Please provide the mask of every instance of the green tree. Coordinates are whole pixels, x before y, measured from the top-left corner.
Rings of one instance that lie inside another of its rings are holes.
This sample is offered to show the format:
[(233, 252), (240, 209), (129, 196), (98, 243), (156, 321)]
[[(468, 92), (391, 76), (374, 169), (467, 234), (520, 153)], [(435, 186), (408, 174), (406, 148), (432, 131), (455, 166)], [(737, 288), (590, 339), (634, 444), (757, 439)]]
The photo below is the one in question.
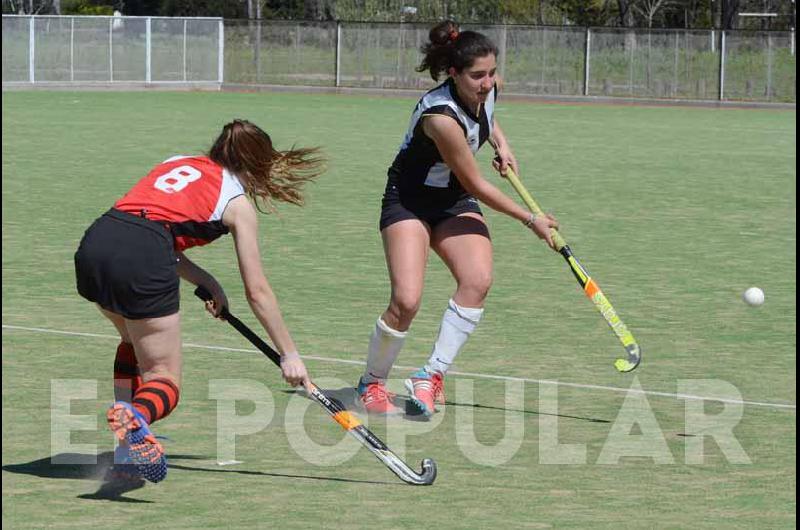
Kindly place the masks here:
[(608, 23), (609, 10), (608, 2), (604, 0), (563, 0), (556, 3), (559, 8), (566, 18), (568, 23), (581, 26), (602, 26)]
[(246, 18), (246, 3), (239, 1), (213, 0), (161, 0), (158, 9), (158, 14), (164, 16), (183, 16), (187, 17), (200, 16), (234, 18)]

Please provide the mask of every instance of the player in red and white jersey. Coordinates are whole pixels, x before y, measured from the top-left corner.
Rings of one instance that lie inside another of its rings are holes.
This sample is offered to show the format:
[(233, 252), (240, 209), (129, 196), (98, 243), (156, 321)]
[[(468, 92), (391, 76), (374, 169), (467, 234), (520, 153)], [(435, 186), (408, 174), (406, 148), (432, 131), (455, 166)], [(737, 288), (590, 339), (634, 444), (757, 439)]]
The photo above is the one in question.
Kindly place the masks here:
[(226, 125), (206, 156), (176, 156), (157, 165), (109, 210), (92, 224), (86, 232), (75, 255), (77, 290), (85, 298), (97, 304), (102, 314), (114, 324), (120, 336), (114, 367), (115, 403), (108, 411), (108, 423), (120, 441), (113, 468), (123, 476), (159, 482), (167, 475), (165, 452), (148, 427), (154, 422), (167, 416), (178, 405), (181, 375), (181, 349), (179, 303), (179, 278), (206, 289), (213, 295), (206, 308), (217, 317), (228, 304), (225, 293), (213, 276), (188, 258), (183, 250), (206, 244), (230, 232), (234, 239), (235, 252), (249, 305), (282, 356), (281, 366), (284, 379), (293, 386), (307, 383), (308, 374), (280, 312), (279, 305), (262, 268), (258, 240), (257, 208), (271, 208), (273, 200), (302, 205), (302, 186), (321, 172), (322, 163), (316, 148), (276, 151), (268, 134), (248, 121), (236, 120)]
[(147, 219), (167, 225), (174, 237), (176, 250), (182, 251), (195, 246), (204, 245), (227, 233), (228, 229), (222, 221), (222, 216), (229, 202), (236, 197), (245, 194), (245, 189), (236, 176), (206, 156), (175, 156), (156, 166), (146, 177), (142, 179), (124, 196), (115, 203), (113, 208), (136, 215), (144, 215)]

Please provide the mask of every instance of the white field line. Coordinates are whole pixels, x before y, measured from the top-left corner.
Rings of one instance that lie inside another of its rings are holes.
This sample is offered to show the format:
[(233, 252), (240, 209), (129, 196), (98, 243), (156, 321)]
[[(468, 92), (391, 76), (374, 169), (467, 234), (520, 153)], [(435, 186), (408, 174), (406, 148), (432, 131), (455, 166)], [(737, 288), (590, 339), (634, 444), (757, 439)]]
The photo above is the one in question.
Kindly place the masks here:
[[(486, 374), (455, 371), (450, 371), (449, 374), (473, 378), (524, 382), (545, 385), (550, 385), (573, 388), (645, 395), (684, 400), (713, 401), (724, 403), (781, 409), (796, 410), (795, 404), (743, 400), (720, 397), (706, 396), (624, 388), (587, 384)], [(119, 340), (118, 335), (87, 333), (10, 325), (2, 324), (3, 329), (74, 336)], [(188, 343), (183, 343), (184, 347), (210, 350), (252, 353), (260, 353), (257, 349), (235, 348)], [(357, 365), (364, 365), (366, 362), (307, 355), (303, 355), (304, 359), (326, 362)], [(419, 367), (397, 365), (393, 368), (408, 370), (413, 370)]]

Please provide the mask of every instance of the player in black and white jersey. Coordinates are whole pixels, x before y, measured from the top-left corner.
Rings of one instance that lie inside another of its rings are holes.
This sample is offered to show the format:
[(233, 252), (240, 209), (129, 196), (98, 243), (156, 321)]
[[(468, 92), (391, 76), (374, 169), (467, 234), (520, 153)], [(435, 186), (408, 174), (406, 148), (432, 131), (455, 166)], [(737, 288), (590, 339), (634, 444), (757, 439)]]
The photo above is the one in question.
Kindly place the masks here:
[(380, 226), (391, 283), (391, 298), (388, 307), (378, 320), (370, 339), (366, 371), (357, 385), (362, 402), (368, 412), (387, 414), (400, 413), (385, 388), (385, 381), (406, 337), (410, 325), (420, 305), (427, 259), (431, 248), (440, 256), (455, 277), (457, 288), (445, 311), (438, 336), (428, 362), (405, 382), (413, 404), (426, 418), (433, 414), (436, 403), (444, 403), (443, 377), (481, 318), (485, 299), (492, 282), (492, 244), (478, 202), (520, 221), (554, 249), (549, 229), (559, 226), (550, 215), (535, 217), (482, 177), (474, 156), (482, 144), (491, 139), (496, 147), (495, 169), (503, 172), (510, 166), (517, 170), (517, 162), (495, 117), (497, 48), (485, 35), (470, 31), (461, 32), (453, 21), (443, 21), (430, 30), (428, 43), (421, 48), (425, 56), (417, 71), (428, 71), (435, 81), (443, 73), (448, 76), (446, 81), (423, 96), (416, 106), (404, 141), (388, 173), (388, 180), (383, 199)]

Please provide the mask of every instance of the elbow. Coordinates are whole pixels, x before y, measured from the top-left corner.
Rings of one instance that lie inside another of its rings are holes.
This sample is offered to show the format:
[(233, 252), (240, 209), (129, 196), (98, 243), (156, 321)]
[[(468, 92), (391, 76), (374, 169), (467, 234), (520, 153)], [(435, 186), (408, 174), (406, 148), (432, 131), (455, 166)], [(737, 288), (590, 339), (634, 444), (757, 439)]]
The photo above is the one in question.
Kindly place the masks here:
[(255, 305), (258, 306), (262, 305), (268, 301), (272, 293), (266, 281), (258, 282), (253, 285), (245, 285), (245, 291), (246, 299), (251, 306)]
[(477, 197), (477, 194), (480, 193), (480, 188), (479, 181), (474, 178), (465, 178), (458, 176), (456, 178), (463, 189), (469, 194)]
[(481, 201), (485, 201), (486, 189), (482, 182), (467, 181), (461, 183), (466, 192)]

